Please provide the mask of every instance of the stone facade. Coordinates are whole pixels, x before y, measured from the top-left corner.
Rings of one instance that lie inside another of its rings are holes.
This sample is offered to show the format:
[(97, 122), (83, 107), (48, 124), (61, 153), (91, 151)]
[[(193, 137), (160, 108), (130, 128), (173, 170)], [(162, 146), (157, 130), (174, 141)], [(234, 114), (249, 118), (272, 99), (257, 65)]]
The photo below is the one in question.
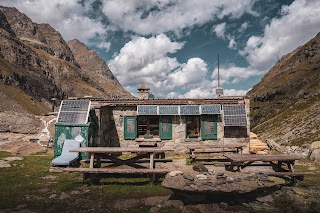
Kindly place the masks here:
[[(186, 146), (192, 143), (213, 144), (211, 143), (221, 142), (226, 144), (236, 142), (249, 142), (248, 136), (250, 131), (250, 124), (248, 119), (248, 124), (247, 128), (243, 127), (224, 127), (221, 115), (218, 115), (217, 132), (217, 140), (202, 140), (201, 138), (191, 139), (187, 139), (186, 134), (186, 116), (176, 115), (172, 117), (172, 140), (161, 140), (161, 142), (158, 142), (158, 146), (170, 147), (179, 150), (184, 150)], [(104, 146), (121, 147), (138, 147), (140, 141), (151, 141), (155, 139), (143, 139), (139, 138), (139, 142), (136, 140), (126, 140), (124, 137), (124, 120), (125, 116), (137, 116), (137, 106), (102, 106), (100, 109), (100, 127), (99, 134), (100, 140), (99, 144)], [(249, 110), (249, 106), (245, 109)]]

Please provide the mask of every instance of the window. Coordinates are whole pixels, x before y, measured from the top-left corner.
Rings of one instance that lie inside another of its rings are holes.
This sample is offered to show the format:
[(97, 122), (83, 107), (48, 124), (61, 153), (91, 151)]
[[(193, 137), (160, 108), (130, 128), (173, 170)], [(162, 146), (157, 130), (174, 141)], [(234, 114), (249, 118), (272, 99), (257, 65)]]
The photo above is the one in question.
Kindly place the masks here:
[(137, 120), (138, 133), (138, 137), (151, 136), (155, 137), (153, 136), (159, 137), (159, 116), (139, 116)]
[(211, 139), (216, 140), (217, 138), (217, 127), (218, 115), (202, 115), (201, 118), (201, 138), (205, 140), (207, 139)]
[(186, 124), (187, 138), (198, 138), (200, 135), (200, 117), (198, 116), (187, 116), (186, 119)]

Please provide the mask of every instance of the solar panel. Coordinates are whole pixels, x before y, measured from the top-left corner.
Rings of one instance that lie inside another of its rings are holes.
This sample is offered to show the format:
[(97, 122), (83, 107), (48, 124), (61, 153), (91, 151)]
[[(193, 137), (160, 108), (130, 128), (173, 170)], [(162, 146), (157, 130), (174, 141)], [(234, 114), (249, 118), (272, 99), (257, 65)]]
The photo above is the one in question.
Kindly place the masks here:
[(90, 101), (88, 100), (63, 100), (61, 104), (60, 111), (88, 111), (88, 106)]
[(225, 126), (247, 126), (247, 120), (246, 116), (242, 116), (243, 115), (239, 116), (224, 116), (224, 122)]
[(137, 110), (137, 114), (140, 115), (157, 115), (158, 113), (158, 107), (156, 106), (150, 105), (152, 106), (144, 105), (138, 105)]
[(88, 122), (88, 118), (90, 107), (91, 102), (88, 100), (63, 100), (61, 104), (58, 116), (57, 123), (77, 124), (85, 124)]
[(162, 115), (178, 115), (179, 113), (179, 106), (159, 106), (159, 114)]
[(244, 104), (241, 104), (237, 105), (223, 105), (224, 119), (224, 125), (227, 126), (247, 126), (247, 116)]
[(245, 105), (243, 104), (241, 104), (237, 105), (233, 104), (231, 105), (223, 105), (223, 109), (224, 115), (246, 115)]
[(180, 106), (180, 114), (183, 115), (199, 115), (200, 113), (200, 107), (195, 105), (184, 105)]
[(221, 114), (221, 105), (201, 105), (201, 114)]

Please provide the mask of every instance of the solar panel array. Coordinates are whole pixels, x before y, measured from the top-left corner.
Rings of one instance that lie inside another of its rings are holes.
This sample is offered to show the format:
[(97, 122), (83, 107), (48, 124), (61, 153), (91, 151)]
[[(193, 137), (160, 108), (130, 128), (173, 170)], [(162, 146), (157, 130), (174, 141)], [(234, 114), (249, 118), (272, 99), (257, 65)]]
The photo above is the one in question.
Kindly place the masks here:
[(201, 105), (201, 114), (221, 114), (221, 105)]
[(247, 126), (247, 116), (244, 104), (241, 104), (237, 105), (223, 105), (224, 119), (224, 125), (227, 126)]
[(88, 118), (90, 107), (90, 103), (92, 103), (88, 100), (63, 100), (61, 104), (58, 116), (57, 123), (77, 124), (85, 124), (88, 122)]
[(138, 105), (137, 111), (138, 115), (157, 115), (158, 113), (158, 106), (148, 105)]
[(184, 105), (180, 106), (180, 114), (183, 115), (199, 115), (200, 113), (200, 107), (196, 105)]
[(178, 115), (179, 113), (179, 106), (159, 106), (159, 114), (162, 115)]

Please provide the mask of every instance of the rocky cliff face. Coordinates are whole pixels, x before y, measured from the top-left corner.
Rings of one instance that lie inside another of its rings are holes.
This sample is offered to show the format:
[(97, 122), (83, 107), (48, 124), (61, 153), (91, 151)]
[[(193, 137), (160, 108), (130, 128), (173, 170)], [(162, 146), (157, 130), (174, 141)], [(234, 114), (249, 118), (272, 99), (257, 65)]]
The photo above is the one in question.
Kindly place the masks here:
[[(125, 97), (131, 97), (130, 93), (125, 91), (99, 56), (79, 42), (80, 47), (78, 47), (78, 42), (71, 42), (74, 53), (71, 50), (67, 43), (57, 31), (47, 24), (39, 24), (33, 23), (31, 19), (14, 8), (0, 7), (0, 96), (3, 101), (0, 105), (0, 111), (4, 111), (8, 110), (36, 114), (43, 114), (49, 110), (51, 98), (64, 99), (70, 96), (78, 96), (76, 97), (91, 96), (105, 98), (116, 96)], [(81, 58), (93, 57), (92, 64)], [(80, 48), (81, 51), (76, 51)]]
[(292, 52), (282, 57), (276, 64), (263, 78), (260, 83), (254, 86), (252, 90), (248, 93), (251, 97), (251, 123), (254, 131), (259, 134), (264, 139), (273, 139), (277, 142), (283, 144), (301, 145), (307, 143), (307, 144), (320, 139), (320, 129), (319, 125), (320, 121), (320, 33), (307, 43), (299, 47)]
[(94, 82), (96, 86), (97, 86), (101, 89), (106, 92), (109, 90), (113, 90), (113, 93), (110, 93), (110, 96), (114, 98), (119, 97), (131, 97), (126, 90), (125, 91), (102, 58), (100, 58), (96, 52), (90, 49), (83, 43), (75, 39), (67, 42), (74, 56), (76, 61), (80, 66), (83, 72), (84, 76)]

